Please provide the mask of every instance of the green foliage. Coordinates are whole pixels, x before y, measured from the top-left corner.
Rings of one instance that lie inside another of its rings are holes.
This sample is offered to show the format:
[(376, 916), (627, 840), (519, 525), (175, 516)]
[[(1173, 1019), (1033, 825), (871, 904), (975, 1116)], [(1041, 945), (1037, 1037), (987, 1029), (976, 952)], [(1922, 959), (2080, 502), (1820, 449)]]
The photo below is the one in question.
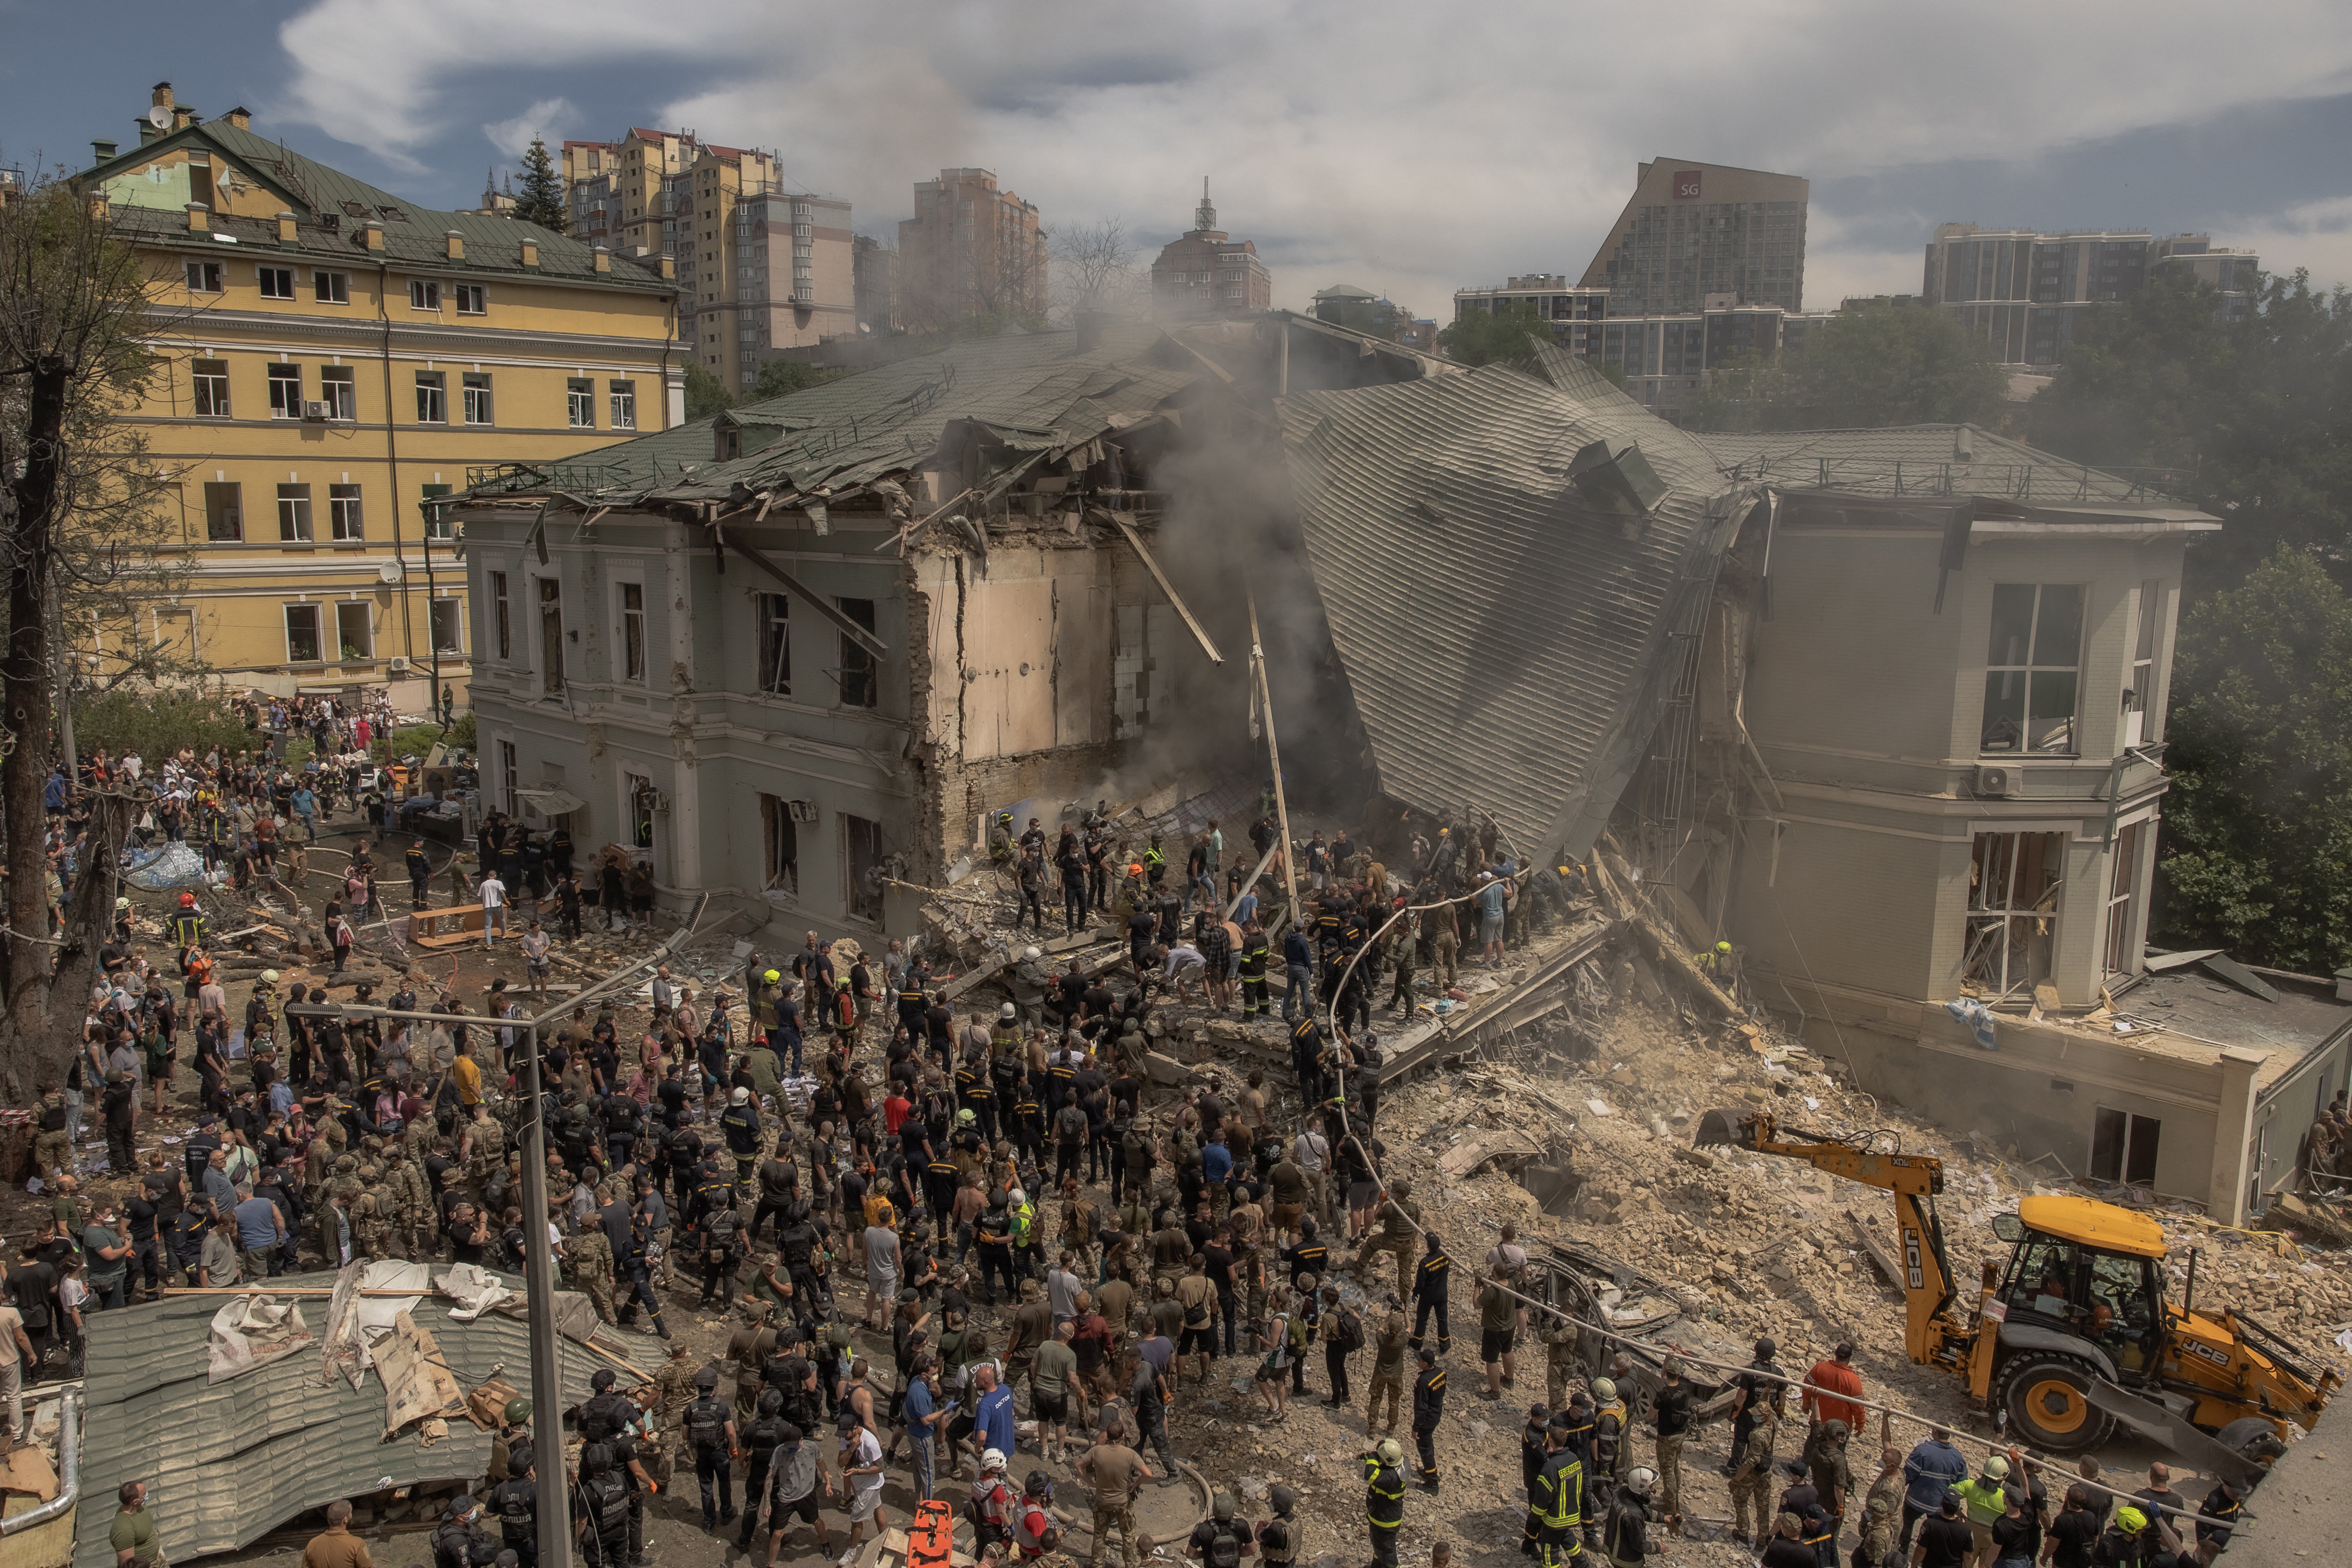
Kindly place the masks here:
[(2343, 439), (2347, 400), (2352, 400), (2352, 294), (2315, 291), (2301, 272), (2266, 280), (2247, 320), (2225, 323), (2216, 319), (2220, 298), (2210, 284), (2161, 273), (2129, 300), (2090, 314), (2055, 379), (2025, 411), (2032, 441), (2061, 456), (2106, 468), (2154, 467), (2160, 489), (2224, 519), (2224, 529), (2193, 542), (2189, 572), (2191, 595), (2236, 584), (2284, 546), (2316, 549), (2339, 577), (2352, 565), (2352, 446)]
[(2163, 937), (2180, 946), (2222, 946), (2241, 960), (2326, 975), (2352, 956), (2352, 603), (2311, 552), (2282, 547), (2239, 585), (2209, 595), (2182, 623), (2179, 638), (2167, 761), (2172, 777), (2160, 867), (2171, 891), (2160, 915)]
[(821, 367), (796, 361), (770, 360), (762, 365), (756, 384), (746, 401), (762, 401), (793, 394), (841, 378), (850, 373), (843, 369)]
[(185, 746), (200, 756), (215, 745), (227, 753), (260, 750), (261, 739), (217, 699), (205, 693), (168, 690), (143, 693), (120, 689), (98, 697), (77, 699), (74, 712), (77, 746), (86, 752), (100, 747), (116, 755), (131, 750), (153, 766)]
[(446, 734), (446, 743), (455, 749), (469, 752), (478, 751), (476, 715), (469, 711), (458, 717)]
[(1482, 308), (1464, 309), (1439, 334), (1439, 347), (1450, 359), (1472, 366), (1498, 363), (1522, 367), (1532, 366), (1535, 358), (1531, 337), (1548, 342), (1554, 341), (1551, 325), (1530, 304), (1519, 303), (1501, 312), (1491, 312)]
[(561, 174), (542, 138), (535, 137), (522, 157), (522, 175), (514, 216), (561, 235), (568, 231), (569, 219)]
[(1900, 307), (1858, 309), (1811, 329), (1801, 347), (1769, 357), (1739, 356), (1721, 365), (1683, 405), (1683, 424), (1703, 430), (1851, 428), (1934, 423), (1999, 424), (2005, 411), (2009, 382), (1986, 344), (1937, 309)]
[(709, 417), (734, 406), (735, 399), (719, 379), (698, 361), (690, 359), (685, 364), (685, 412), (688, 421)]

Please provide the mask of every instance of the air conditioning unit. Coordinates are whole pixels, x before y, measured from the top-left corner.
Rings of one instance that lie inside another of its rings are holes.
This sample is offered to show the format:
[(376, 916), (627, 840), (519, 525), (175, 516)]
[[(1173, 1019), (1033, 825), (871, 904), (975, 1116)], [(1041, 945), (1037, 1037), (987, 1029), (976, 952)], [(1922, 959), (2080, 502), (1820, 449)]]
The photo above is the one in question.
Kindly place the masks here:
[(395, 656), (389, 659), (388, 664), (389, 672), (394, 675), (405, 675), (411, 670), (411, 660), (405, 656)]
[(1973, 794), (1980, 798), (2016, 798), (2021, 793), (2021, 783), (2017, 770), (2011, 766), (1979, 765), (1974, 771)]
[(787, 803), (789, 819), (796, 823), (813, 823), (818, 820), (819, 815), (818, 807), (814, 802), (806, 800), (792, 800)]
[(329, 417), (329, 404), (322, 400), (307, 400), (303, 405), (303, 419), (307, 422), (326, 422)]

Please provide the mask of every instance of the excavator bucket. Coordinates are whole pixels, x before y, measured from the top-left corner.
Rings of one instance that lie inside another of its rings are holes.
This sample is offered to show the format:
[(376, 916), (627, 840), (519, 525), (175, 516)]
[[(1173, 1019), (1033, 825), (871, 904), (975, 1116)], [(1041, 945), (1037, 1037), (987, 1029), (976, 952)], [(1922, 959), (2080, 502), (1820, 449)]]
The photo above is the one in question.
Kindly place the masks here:
[(1729, 1145), (1747, 1146), (1749, 1141), (1743, 1129), (1758, 1113), (1751, 1109), (1743, 1107), (1711, 1110), (1704, 1113), (1698, 1121), (1694, 1145), (1700, 1147)]

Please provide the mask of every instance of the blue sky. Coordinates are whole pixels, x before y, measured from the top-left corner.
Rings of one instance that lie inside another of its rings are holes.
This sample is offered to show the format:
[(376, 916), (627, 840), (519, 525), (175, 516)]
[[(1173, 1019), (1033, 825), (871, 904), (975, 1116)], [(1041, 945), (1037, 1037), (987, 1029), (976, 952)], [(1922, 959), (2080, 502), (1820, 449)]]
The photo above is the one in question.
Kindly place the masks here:
[(158, 79), (206, 116), (245, 104), (262, 132), (424, 203), (472, 205), (488, 169), (509, 170), (528, 135), (613, 137), (632, 122), (692, 128), (711, 141), (772, 148), (795, 183), (851, 199), (859, 229), (890, 237), (916, 181), (946, 165), (986, 165), (1062, 227), (1118, 216), (1148, 252), (1183, 226), (1207, 174), (1225, 227), (1259, 242), (1285, 305), (1336, 280), (1358, 282), (1442, 319), (1452, 289), (1538, 269), (1580, 272), (1628, 193), (1636, 162), (1654, 155), (1777, 169), (1813, 180), (1806, 302), (1918, 287), (1920, 251), (1935, 222), (2202, 230), (2332, 283), (2352, 273), (2352, 5), (2269, 0), (2236, 6), (2222, 27), (2210, 5), (2145, 0), (2121, 26), (2111, 9), (2008, 4), (1906, 8), (1855, 0), (1667, 0), (1637, 9), (1496, 0), (1439, 7), (1400, 1), (1171, 0), (1148, 8), (1056, 0), (777, 5), (761, 0), (215, 0), (202, 10), (129, 0), (104, 10), (0, 0), (0, 161), (86, 163), (93, 136), (127, 141)]

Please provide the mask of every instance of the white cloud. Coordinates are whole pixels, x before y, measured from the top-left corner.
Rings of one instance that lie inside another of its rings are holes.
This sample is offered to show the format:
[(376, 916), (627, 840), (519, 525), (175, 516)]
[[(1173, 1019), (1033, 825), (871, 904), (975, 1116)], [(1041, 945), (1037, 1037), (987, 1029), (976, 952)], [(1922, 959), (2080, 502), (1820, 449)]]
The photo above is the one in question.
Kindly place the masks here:
[(521, 114), (508, 120), (484, 124), (481, 129), (486, 138), (508, 158), (520, 159), (536, 138), (560, 142), (562, 126), (578, 118), (578, 112), (569, 100), (561, 96), (537, 101)]
[[(910, 209), (909, 184), (945, 165), (985, 165), (1042, 208), (1049, 226), (1117, 214), (1146, 236), (1183, 227), (1205, 172), (1226, 226), (1260, 241), (1286, 305), (1342, 277), (1443, 317), (1453, 288), (1529, 270), (1580, 271), (1630, 190), (1637, 161), (1664, 155), (1827, 176), (1962, 157), (2022, 160), (2049, 146), (2282, 98), (2341, 89), (2352, 68), (2352, 8), (2326, 0), (2254, 0), (2217, 29), (2210, 8), (2162, 0), (2119, 26), (2112, 10), (2000, 0), (1956, 12), (1856, 0), (1676, 0), (1634, 8), (1567, 7), (1518, 0), (1433, 7), (1412, 0), (1370, 0), (1344, 10), (1303, 0), (1198, 0), (1109, 16), (1081, 0), (921, 0), (839, 7), (772, 7), (749, 0), (571, 0), (480, 6), (462, 0), (321, 0), (284, 27), (300, 113), (395, 156), (414, 156), (445, 130), (450, 100), (484, 90), (484, 59), (564, 69), (631, 68), (697, 83), (651, 115), (726, 142), (775, 148), (791, 178), (853, 200), (860, 227), (879, 231)], [(1825, 227), (1811, 247), (1808, 301), (1917, 285), (1917, 253), (1844, 252)], [(584, 113), (609, 135), (632, 108), (590, 102)]]

